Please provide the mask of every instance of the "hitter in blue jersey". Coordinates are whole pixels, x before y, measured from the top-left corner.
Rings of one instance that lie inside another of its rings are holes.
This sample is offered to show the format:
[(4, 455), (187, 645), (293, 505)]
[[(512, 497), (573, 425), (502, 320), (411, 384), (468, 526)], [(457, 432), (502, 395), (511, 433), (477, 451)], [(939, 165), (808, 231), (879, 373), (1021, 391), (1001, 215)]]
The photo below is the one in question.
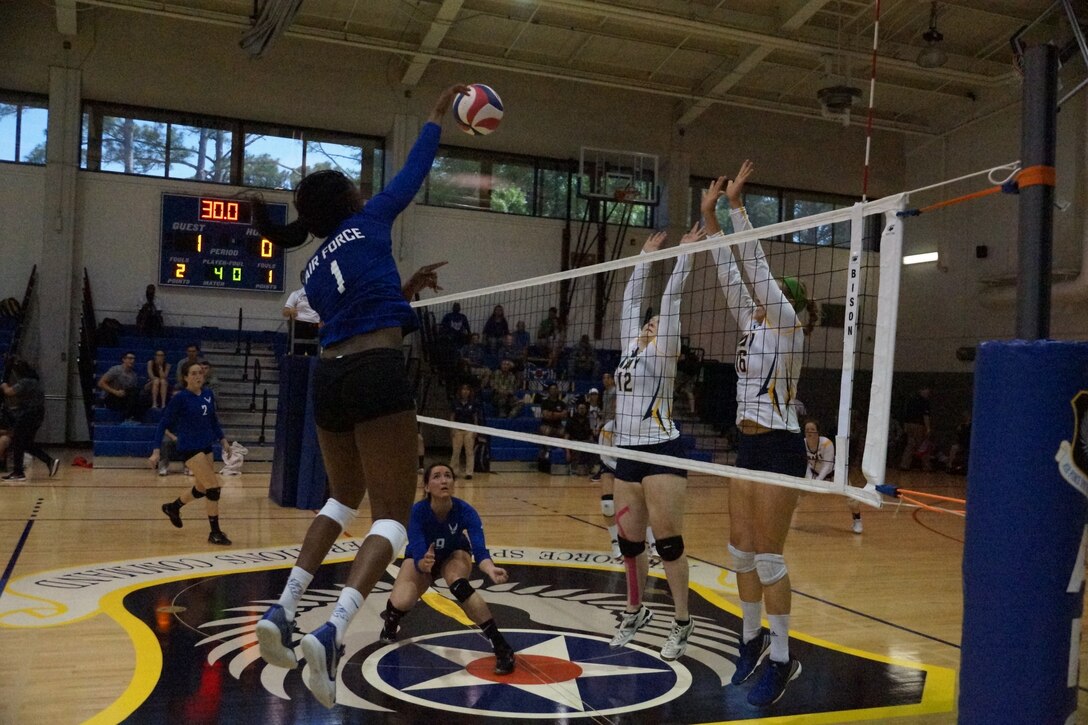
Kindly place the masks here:
[[(213, 544), (228, 545), (232, 543), (220, 529), (218, 520), (221, 485), (213, 469), (213, 445), (218, 441), (224, 453), (230, 450), (217, 416), (214, 395), (205, 386), (205, 369), (198, 361), (185, 361), (180, 368), (185, 387), (173, 396), (166, 407), (153, 440), (159, 442), (168, 430), (177, 437), (178, 452), (195, 477), (195, 484), (172, 502), (162, 505), (162, 510), (176, 528), (182, 528), (181, 507), (196, 499), (205, 498), (210, 526), (208, 541)], [(157, 467), (160, 459), (160, 448), (156, 446), (149, 459), (152, 468)]]
[(493, 563), (486, 545), (480, 517), (470, 504), (453, 496), (455, 476), (451, 467), (444, 464), (432, 464), (424, 473), (424, 499), (413, 505), (408, 531), (408, 542), (404, 559), (383, 615), (385, 622), (380, 638), (387, 643), (395, 641), (400, 621), (439, 576), (444, 579), (452, 593), (471, 620), (478, 625), (494, 646), (496, 660), (494, 670), (496, 674), (508, 674), (515, 669), (515, 654), (497, 627), (486, 603), (468, 580), (474, 558), (480, 570), (498, 585), (508, 580), (507, 572)]
[(402, 337), (418, 325), (396, 267), (392, 251), (392, 224), (417, 194), (431, 167), (438, 147), (442, 120), (462, 86), (451, 87), (440, 95), (400, 171), (381, 192), (365, 202), (354, 181), (337, 171), (319, 171), (305, 177), (294, 192), (298, 219), (284, 227), (271, 224), (260, 201), (254, 204), (256, 224), (263, 235), (281, 246), (300, 246), (311, 236), (323, 239), (305, 266), (303, 278), (309, 302), (323, 322), (320, 353), (313, 380), (314, 414), (331, 496), (312, 523), (278, 603), (271, 606), (256, 627), (261, 654), (268, 663), (290, 668), (297, 666), (293, 622), (298, 603), (331, 546), (356, 515), (358, 506), (368, 492), (374, 521), (359, 550), (329, 621), (301, 639), (299, 645), (308, 663), (306, 685), (326, 708), (335, 705), (339, 660), (344, 637), (362, 602), (407, 540), (406, 528), (416, 483), (417, 429), (414, 398), (402, 351)]

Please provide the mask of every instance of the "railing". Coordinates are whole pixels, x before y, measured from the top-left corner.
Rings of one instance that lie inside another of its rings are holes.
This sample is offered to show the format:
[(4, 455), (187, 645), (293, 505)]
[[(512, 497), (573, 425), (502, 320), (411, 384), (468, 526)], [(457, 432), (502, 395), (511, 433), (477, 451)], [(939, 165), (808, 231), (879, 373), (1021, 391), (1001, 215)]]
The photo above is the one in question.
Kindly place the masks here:
[(88, 431), (93, 431), (93, 415), (95, 383), (95, 363), (97, 344), (96, 334), (97, 326), (96, 316), (88, 273), (85, 267), (83, 277), (83, 290), (80, 323), (80, 333), (77, 365), (82, 393)]
[(31, 271), (21, 305), (16, 317), (16, 325), (7, 355), (3, 362), (3, 367), (1, 380), (7, 381), (10, 371), (10, 366), (19, 352), (21, 340), (25, 333), (33, 291), (36, 285), (37, 276), (36, 271), (36, 264)]
[[(251, 413), (256, 411), (256, 403), (257, 389), (261, 382), (262, 372), (262, 367), (259, 358), (254, 358), (254, 372), (251, 399), (249, 410)], [(247, 344), (247, 356), (248, 354), (248, 342)]]
[(266, 424), (268, 412), (268, 391), (267, 388), (263, 390), (263, 401), (260, 432), (257, 444), (264, 445), (266, 441), (266, 437), (265, 433), (266, 429)]

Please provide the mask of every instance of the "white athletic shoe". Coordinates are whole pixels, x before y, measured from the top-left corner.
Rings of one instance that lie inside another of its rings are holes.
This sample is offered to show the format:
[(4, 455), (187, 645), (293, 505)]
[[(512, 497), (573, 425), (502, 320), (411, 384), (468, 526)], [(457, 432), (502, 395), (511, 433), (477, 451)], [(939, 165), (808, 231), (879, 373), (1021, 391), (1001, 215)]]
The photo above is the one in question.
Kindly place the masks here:
[(636, 633), (650, 622), (654, 613), (643, 604), (637, 612), (624, 612), (616, 633), (610, 643), (610, 647), (621, 647), (631, 642)]
[(682, 625), (675, 621), (671, 630), (661, 650), (661, 658), (667, 661), (672, 661), (677, 659), (683, 655), (686, 650), (689, 638), (694, 628), (695, 623), (693, 618), (690, 618), (688, 624)]
[(862, 521), (859, 517), (858, 519), (853, 519), (852, 526), (852, 530), (854, 534), (859, 534), (863, 533), (863, 526)]
[(333, 624), (326, 623), (313, 632), (304, 636), (300, 644), (307, 666), (305, 684), (324, 707), (331, 708), (336, 704), (336, 690), (339, 660), (343, 654), (344, 648), (335, 644), (335, 628)]

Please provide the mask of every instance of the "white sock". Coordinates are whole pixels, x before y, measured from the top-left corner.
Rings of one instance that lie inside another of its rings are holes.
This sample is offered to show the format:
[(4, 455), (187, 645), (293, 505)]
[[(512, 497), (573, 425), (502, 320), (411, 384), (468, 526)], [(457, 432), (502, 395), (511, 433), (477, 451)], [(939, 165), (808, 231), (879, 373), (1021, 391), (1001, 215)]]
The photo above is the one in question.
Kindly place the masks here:
[(283, 608), (288, 621), (293, 621), (295, 616), (298, 604), (313, 578), (312, 574), (299, 567), (295, 566), (291, 571), (287, 582), (278, 602)]
[(610, 537), (610, 541), (618, 541), (618, 526), (614, 524), (608, 526), (608, 530)]
[(741, 600), (741, 607), (743, 616), (742, 641), (746, 643), (758, 636), (762, 627), (761, 621), (762, 613), (762, 601), (750, 602)]
[(349, 587), (343, 587), (333, 613), (328, 621), (334, 625), (336, 632), (336, 642), (338, 646), (342, 643), (352, 620), (363, 604), (363, 597), (359, 591)]
[(768, 614), (767, 618), (770, 626), (770, 658), (774, 661), (781, 663), (789, 662), (789, 621), (790, 615), (776, 615)]

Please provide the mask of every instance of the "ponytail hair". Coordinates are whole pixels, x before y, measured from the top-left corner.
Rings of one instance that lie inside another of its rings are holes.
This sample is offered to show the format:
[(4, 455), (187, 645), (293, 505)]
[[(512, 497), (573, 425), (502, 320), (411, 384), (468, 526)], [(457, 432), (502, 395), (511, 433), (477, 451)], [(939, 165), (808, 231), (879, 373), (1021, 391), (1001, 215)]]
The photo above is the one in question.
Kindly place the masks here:
[(812, 300), (806, 300), (806, 304), (805, 308), (807, 313), (807, 317), (806, 322), (802, 329), (805, 336), (810, 335), (817, 323), (820, 313), (820, 304)]

